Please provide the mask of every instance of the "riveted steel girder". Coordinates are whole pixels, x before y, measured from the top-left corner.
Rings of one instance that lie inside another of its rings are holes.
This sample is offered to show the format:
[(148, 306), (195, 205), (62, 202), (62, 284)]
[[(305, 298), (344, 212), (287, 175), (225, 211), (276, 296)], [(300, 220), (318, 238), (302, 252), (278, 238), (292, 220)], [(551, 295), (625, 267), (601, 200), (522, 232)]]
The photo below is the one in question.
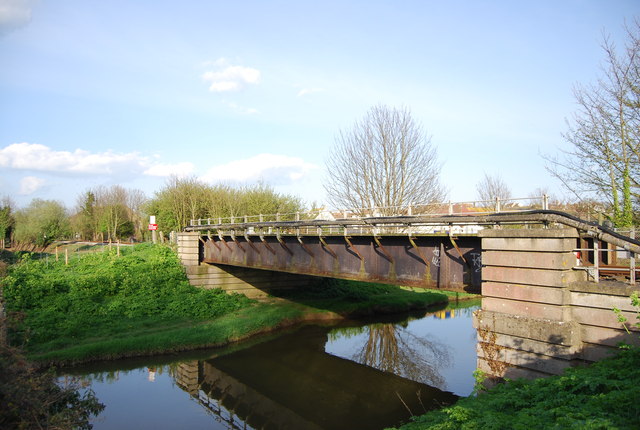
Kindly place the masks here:
[(203, 263), (221, 264), (310, 275), (421, 287), (437, 288), (460, 291), (479, 291), (481, 281), (480, 238), (473, 236), (460, 236), (453, 240), (448, 236), (393, 236), (353, 235), (349, 237), (339, 236), (299, 236), (295, 235), (259, 236), (248, 235), (231, 237), (219, 236), (202, 236)]

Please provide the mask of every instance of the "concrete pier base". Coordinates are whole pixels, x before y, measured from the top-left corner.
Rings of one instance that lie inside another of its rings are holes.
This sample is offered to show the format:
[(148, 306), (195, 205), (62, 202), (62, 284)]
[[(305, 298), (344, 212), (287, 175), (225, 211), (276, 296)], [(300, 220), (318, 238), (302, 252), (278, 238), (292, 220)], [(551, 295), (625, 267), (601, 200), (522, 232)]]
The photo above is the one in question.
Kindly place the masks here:
[(615, 351), (618, 343), (640, 344), (638, 334), (628, 335), (618, 320), (612, 309), (617, 306), (631, 322), (636, 322), (629, 295), (638, 288), (619, 283), (601, 282), (597, 283), (586, 282), (586, 272), (574, 269), (579, 263), (574, 252), (579, 238), (577, 229), (562, 229), (497, 229), (481, 231), (482, 245), (482, 308), (474, 315), (474, 324), (478, 331), (478, 368), (494, 376), (510, 378), (531, 378), (562, 373), (565, 368), (599, 360)]
[(250, 298), (258, 299), (265, 298), (284, 289), (294, 288), (319, 282), (323, 278), (265, 270), (261, 270), (216, 264), (201, 263), (202, 257), (202, 250), (199, 233), (179, 233), (178, 238), (178, 254), (184, 266), (190, 283), (195, 286), (205, 288), (218, 288), (228, 292), (239, 293), (243, 294)]

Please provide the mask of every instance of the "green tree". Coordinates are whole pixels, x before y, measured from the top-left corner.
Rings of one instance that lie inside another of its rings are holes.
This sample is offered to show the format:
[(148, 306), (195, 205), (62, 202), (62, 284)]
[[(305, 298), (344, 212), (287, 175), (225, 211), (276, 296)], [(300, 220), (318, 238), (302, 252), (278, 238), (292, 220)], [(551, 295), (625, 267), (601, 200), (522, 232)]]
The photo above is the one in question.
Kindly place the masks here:
[(272, 187), (263, 183), (259, 183), (255, 185), (245, 187), (239, 190), (240, 198), (240, 213), (235, 215), (277, 214), (277, 213), (290, 215), (303, 210), (303, 204), (300, 198), (289, 195), (282, 195), (275, 192)]
[(14, 205), (9, 197), (4, 197), (0, 203), (0, 246), (3, 250), (5, 246), (5, 240), (11, 237), (12, 231), (15, 225), (15, 220), (13, 214), (13, 209)]
[(78, 232), (83, 239), (94, 239), (97, 231), (96, 208), (97, 202), (95, 193), (89, 190), (79, 196), (76, 213), (72, 218), (72, 223), (75, 231)]
[(173, 177), (148, 203), (145, 210), (151, 215), (155, 215), (160, 228), (166, 231), (180, 231), (190, 223), (192, 219), (212, 219), (234, 217), (249, 215), (284, 213), (293, 213), (304, 210), (304, 206), (301, 200), (295, 196), (277, 194), (270, 186), (262, 183), (241, 187), (234, 187), (224, 184), (208, 185), (194, 178), (179, 178)]
[(156, 192), (155, 197), (149, 201), (146, 210), (151, 215), (155, 215), (159, 226), (162, 230), (169, 231), (180, 231), (189, 224), (191, 219), (200, 218), (204, 218), (206, 214), (206, 210), (208, 199), (208, 186), (194, 178), (179, 178), (174, 176), (169, 179), (165, 185), (160, 191)]
[(46, 247), (55, 240), (70, 236), (70, 226), (66, 208), (62, 203), (51, 200), (34, 199), (27, 207), (16, 212), (16, 221), (15, 238), (18, 242), (29, 243), (37, 246)]

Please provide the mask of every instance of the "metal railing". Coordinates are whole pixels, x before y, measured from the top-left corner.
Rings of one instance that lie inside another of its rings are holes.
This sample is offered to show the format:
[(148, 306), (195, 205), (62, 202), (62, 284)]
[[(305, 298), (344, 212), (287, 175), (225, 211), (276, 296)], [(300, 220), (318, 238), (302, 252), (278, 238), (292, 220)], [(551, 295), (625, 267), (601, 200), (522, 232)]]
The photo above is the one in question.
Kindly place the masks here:
[(322, 208), (301, 212), (245, 215), (222, 217), (213, 217), (190, 220), (190, 227), (195, 227), (211, 225), (240, 224), (297, 221), (316, 221), (353, 220), (379, 217), (430, 216), (435, 217), (447, 215), (479, 215), (495, 213), (514, 213), (528, 211), (534, 209), (549, 210), (549, 198), (545, 195), (537, 197), (486, 200), (482, 201), (473, 201), (434, 203), (419, 203), (400, 206), (379, 206), (333, 210)]
[[(445, 234), (449, 235), (474, 234), (485, 227), (500, 228), (512, 225), (525, 226), (535, 224), (547, 227), (556, 224), (575, 228), (594, 240), (593, 248), (576, 248), (575, 251), (593, 253), (593, 263), (577, 265), (576, 269), (587, 271), (592, 280), (597, 282), (603, 274), (612, 275), (628, 273), (630, 282), (635, 284), (636, 274), (635, 254), (640, 253), (640, 241), (635, 240), (635, 230), (618, 232), (594, 222), (582, 219), (572, 214), (552, 209), (546, 196), (534, 198), (482, 201), (417, 204), (400, 207), (375, 207), (333, 211), (322, 209), (305, 212), (247, 215), (223, 218), (194, 219), (185, 230), (214, 232), (218, 235), (234, 237), (238, 236), (291, 235), (315, 235), (319, 236), (338, 235), (348, 236), (361, 234), (374, 235), (418, 235)], [(600, 257), (603, 252), (626, 252), (629, 256), (629, 268), (603, 265)], [(599, 247), (599, 241), (610, 243), (615, 249), (603, 249)]]
[[(637, 277), (637, 270), (635, 253), (620, 246), (602, 248), (598, 240), (593, 238), (593, 246), (588, 248), (576, 248), (577, 264), (573, 269), (586, 271), (590, 280), (597, 283), (604, 277), (616, 279), (628, 279), (629, 284), (635, 285)], [(627, 237), (634, 241), (636, 236), (635, 228), (629, 229), (615, 229), (616, 232)], [(604, 255), (608, 256), (606, 264), (603, 260)], [(623, 253), (623, 257), (619, 256)]]

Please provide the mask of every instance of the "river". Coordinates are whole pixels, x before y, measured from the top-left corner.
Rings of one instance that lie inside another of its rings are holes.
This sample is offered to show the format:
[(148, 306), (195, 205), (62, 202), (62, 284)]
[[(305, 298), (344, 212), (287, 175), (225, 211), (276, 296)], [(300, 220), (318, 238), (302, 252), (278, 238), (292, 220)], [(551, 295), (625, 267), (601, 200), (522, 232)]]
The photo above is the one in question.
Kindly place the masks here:
[(477, 336), (472, 324), (472, 312), (479, 308), (479, 301), (435, 312), (380, 318), (376, 320), (324, 325), (307, 325), (221, 349), (192, 352), (177, 355), (107, 362), (67, 370), (67, 376), (80, 378), (84, 386), (91, 388), (106, 407), (102, 414), (92, 420), (95, 429), (293, 429), (379, 429), (400, 424), (431, 409), (454, 402), (460, 396), (467, 396), (473, 391)]

